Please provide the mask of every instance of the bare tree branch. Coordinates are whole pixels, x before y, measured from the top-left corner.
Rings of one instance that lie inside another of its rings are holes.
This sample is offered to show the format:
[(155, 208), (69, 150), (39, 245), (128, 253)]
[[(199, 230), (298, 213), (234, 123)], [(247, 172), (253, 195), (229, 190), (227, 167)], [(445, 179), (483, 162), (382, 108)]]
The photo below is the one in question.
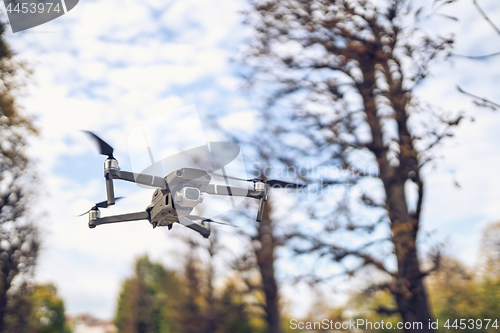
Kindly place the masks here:
[(472, 97), (480, 101), (476, 103), (480, 106), (488, 107), (495, 111), (499, 108), (500, 108), (500, 104), (498, 104), (489, 100), (485, 98), (480, 97), (471, 93), (467, 92), (464, 90), (459, 86), (457, 86), (458, 91), (464, 94)]

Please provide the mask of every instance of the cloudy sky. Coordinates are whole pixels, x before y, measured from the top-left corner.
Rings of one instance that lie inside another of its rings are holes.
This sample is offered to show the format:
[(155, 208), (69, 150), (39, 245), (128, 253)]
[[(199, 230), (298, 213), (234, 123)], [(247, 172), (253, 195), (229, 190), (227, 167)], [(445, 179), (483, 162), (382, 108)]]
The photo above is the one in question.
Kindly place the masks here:
[[(22, 103), (41, 129), (41, 137), (33, 141), (31, 151), (44, 182), (38, 208), (45, 216), (39, 220), (46, 236), (37, 274), (37, 281), (56, 283), (69, 314), (90, 313), (102, 318), (112, 318), (121, 280), (131, 274), (133, 259), (144, 253), (173, 267), (179, 264), (178, 236), (182, 229), (169, 233), (161, 229), (153, 230), (146, 221), (88, 229), (86, 216), (78, 218), (73, 217), (89, 209), (94, 203), (106, 199), (102, 166), (104, 158), (80, 130), (93, 130), (112, 144), (123, 169), (131, 169), (128, 138), (139, 122), (178, 108), (195, 104), (201, 119), (211, 113), (227, 114), (225, 123), (239, 130), (252, 130), (252, 101), (241, 91), (237, 65), (230, 61), (249, 33), (243, 25), (241, 12), (248, 4), (242, 0), (203, 1), (199, 0), (110, 0), (104, 1), (82, 0), (72, 11), (56, 20), (21, 33), (7, 32), (7, 39), (19, 56), (32, 64), (34, 74)], [(427, 169), (427, 193), (421, 238), (423, 243), (445, 242), (449, 251), (472, 265), (475, 261), (481, 229), (487, 224), (500, 219), (500, 113), (474, 108), (469, 98), (456, 92), (457, 83), (467, 90), (500, 102), (500, 97), (496, 93), (500, 77), (500, 57), (477, 61), (454, 57), (452, 61), (435, 65), (432, 76), (418, 89), (420, 97), (447, 110), (463, 110), (476, 119), (455, 130), (456, 136), (440, 148), (436, 165)], [(449, 8), (449, 13), (460, 17), (459, 23), (435, 15), (423, 24), (426, 30), (457, 34), (456, 54), (481, 55), (500, 51), (500, 37), (477, 12), (469, 0)], [(149, 204), (152, 191), (116, 182), (116, 194), (126, 196), (119, 205), (108, 209), (103, 214), (123, 213), (143, 209)], [(494, 21), (500, 24), (500, 2), (493, 0), (478, 0)], [(179, 136), (200, 134), (194, 128), (181, 128)]]

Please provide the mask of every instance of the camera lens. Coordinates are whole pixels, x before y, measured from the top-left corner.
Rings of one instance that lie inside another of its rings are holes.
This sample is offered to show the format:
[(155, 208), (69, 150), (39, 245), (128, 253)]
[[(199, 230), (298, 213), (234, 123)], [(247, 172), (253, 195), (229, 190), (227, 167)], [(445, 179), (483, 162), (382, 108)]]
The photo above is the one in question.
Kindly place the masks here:
[(185, 195), (186, 199), (191, 200), (198, 200), (200, 194), (198, 189), (194, 188), (187, 188), (185, 191)]

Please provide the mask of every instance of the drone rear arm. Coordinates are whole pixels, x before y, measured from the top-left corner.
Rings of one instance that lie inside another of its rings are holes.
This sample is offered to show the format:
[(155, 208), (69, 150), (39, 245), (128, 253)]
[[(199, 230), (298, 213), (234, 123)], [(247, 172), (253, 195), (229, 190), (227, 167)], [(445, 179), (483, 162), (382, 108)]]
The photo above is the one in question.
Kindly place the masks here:
[(265, 187), (263, 187), (263, 190), (252, 190), (234, 187), (221, 185), (208, 185), (205, 191), (207, 194), (229, 196), (248, 197), (260, 200), (259, 201), (258, 213), (256, 219), (257, 222), (261, 222), (262, 219), (265, 202), (267, 198)]
[(180, 224), (197, 232), (201, 234), (204, 238), (208, 238), (210, 235), (210, 230), (190, 220), (185, 217), (181, 217), (178, 221)]
[(261, 199), (265, 195), (264, 191), (260, 191), (252, 190), (241, 188), (222, 185), (215, 185), (209, 184), (205, 191), (207, 194), (214, 195), (229, 196), (244, 197), (248, 197), (257, 199)]
[(140, 174), (126, 171), (116, 170), (110, 170), (109, 173), (114, 179), (118, 179), (153, 187), (159, 187), (165, 189), (167, 188), (167, 184), (164, 178), (157, 176), (139, 173)]
[(130, 221), (141, 220), (149, 220), (150, 218), (149, 213), (146, 211), (142, 211), (144, 212), (130, 213), (119, 215), (111, 216), (100, 218), (92, 218), (92, 216), (89, 220), (89, 228), (95, 228), (97, 225), (114, 223)]

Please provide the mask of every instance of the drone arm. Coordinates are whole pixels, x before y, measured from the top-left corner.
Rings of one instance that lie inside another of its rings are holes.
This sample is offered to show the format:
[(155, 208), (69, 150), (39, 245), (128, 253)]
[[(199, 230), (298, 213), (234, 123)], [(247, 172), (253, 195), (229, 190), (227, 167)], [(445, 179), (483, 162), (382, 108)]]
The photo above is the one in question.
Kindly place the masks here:
[(212, 195), (231, 196), (244, 197), (248, 197), (258, 199), (262, 198), (265, 195), (263, 191), (258, 191), (241, 188), (234, 187), (222, 185), (215, 185), (209, 184), (205, 190), (206, 193)]
[(130, 221), (141, 220), (149, 220), (150, 217), (148, 212), (146, 211), (142, 211), (144, 212), (131, 213), (119, 215), (105, 217), (101, 218), (89, 219), (89, 228), (95, 228), (97, 225), (114, 223)]
[(114, 179), (118, 179), (153, 187), (160, 187), (166, 190), (167, 186), (165, 179), (161, 177), (145, 174), (139, 173), (141, 174), (126, 171), (116, 170), (112, 170), (110, 173)]
[(115, 203), (115, 197), (114, 192), (113, 179), (111, 175), (112, 174), (107, 173), (105, 176), (106, 180), (106, 189), (108, 201), (108, 205), (114, 205)]
[(184, 217), (180, 217), (182, 218), (179, 218), (179, 223), (184, 226), (193, 230), (201, 234), (204, 238), (208, 238), (210, 234), (210, 230), (206, 228), (205, 228), (198, 224)]
[(266, 199), (265, 197), (261, 197), (259, 201), (258, 211), (256, 219), (256, 222), (261, 222), (262, 220), (263, 213)]

